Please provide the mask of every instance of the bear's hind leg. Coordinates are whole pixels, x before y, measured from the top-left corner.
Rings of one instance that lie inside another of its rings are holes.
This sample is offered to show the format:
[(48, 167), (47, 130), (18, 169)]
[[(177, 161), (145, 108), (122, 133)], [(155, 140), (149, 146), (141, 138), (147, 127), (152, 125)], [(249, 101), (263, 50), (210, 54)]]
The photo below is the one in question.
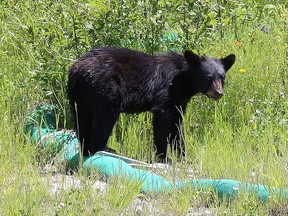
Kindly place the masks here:
[(118, 118), (120, 113), (115, 111), (109, 110), (106, 109), (105, 112), (98, 112), (94, 111), (92, 115), (92, 121), (91, 128), (89, 136), (89, 142), (85, 144), (84, 145), (84, 152), (88, 153), (89, 155), (94, 154), (99, 151), (105, 150), (109, 149), (107, 147), (107, 143), (110, 135), (111, 135), (113, 128)]
[(82, 155), (88, 156), (89, 154), (89, 152), (87, 146), (91, 141), (90, 139), (91, 139), (90, 135), (91, 133), (93, 120), (92, 119), (92, 113), (85, 109), (81, 108), (78, 105), (76, 108), (75, 115), (75, 119), (77, 131), (77, 136), (80, 143), (82, 153), (84, 154)]

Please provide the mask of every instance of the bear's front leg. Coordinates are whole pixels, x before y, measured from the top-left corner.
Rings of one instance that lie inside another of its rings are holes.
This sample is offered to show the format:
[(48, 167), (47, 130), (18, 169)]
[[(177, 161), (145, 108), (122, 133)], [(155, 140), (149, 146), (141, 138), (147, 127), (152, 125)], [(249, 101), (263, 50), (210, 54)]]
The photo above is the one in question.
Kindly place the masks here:
[(185, 157), (185, 149), (183, 125), (182, 123), (183, 121), (184, 108), (182, 107), (175, 107), (177, 108), (173, 110), (172, 118), (173, 116), (173, 118), (171, 126), (170, 137), (169, 142), (176, 153), (177, 153), (178, 157)]
[(154, 143), (156, 148), (157, 156), (160, 161), (164, 162), (166, 158), (167, 146), (169, 143), (172, 145), (173, 149), (177, 151), (179, 155), (184, 156), (185, 152), (184, 138), (182, 127), (182, 112), (176, 107), (172, 109), (163, 109), (154, 113), (153, 120)]

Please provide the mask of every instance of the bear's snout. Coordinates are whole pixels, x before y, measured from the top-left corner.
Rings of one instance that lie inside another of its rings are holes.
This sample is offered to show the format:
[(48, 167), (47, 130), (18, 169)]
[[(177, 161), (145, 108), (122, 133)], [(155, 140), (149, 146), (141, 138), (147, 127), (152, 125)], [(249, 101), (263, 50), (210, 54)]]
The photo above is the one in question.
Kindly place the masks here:
[(207, 93), (206, 93), (208, 97), (214, 99), (214, 100), (218, 100), (222, 97), (224, 93), (222, 84), (221, 80), (214, 80), (212, 83), (211, 87)]

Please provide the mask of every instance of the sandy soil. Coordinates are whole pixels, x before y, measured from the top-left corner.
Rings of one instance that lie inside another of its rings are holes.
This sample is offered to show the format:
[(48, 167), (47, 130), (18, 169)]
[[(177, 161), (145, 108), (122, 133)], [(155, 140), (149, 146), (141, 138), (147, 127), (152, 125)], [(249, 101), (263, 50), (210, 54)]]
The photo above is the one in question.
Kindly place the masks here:
[[(49, 185), (49, 189), (52, 194), (57, 194), (61, 192), (70, 190), (71, 189), (81, 189), (83, 186), (83, 182), (84, 181), (73, 175), (69, 175), (57, 172), (56, 168), (50, 165), (47, 165), (44, 170), (45, 170), (43, 174), (42, 181), (43, 183), (47, 183)], [(131, 203), (127, 208), (121, 215), (163, 215), (167, 215), (167, 211), (165, 214), (160, 210), (162, 209), (157, 208), (159, 201), (155, 198), (141, 194), (138, 195)], [(149, 169), (154, 172), (160, 172), (165, 174), (173, 172), (177, 171), (177, 168), (172, 168), (171, 165), (163, 164), (156, 164), (148, 168)], [(206, 208), (202, 207), (204, 208), (199, 208), (195, 209), (193, 208), (189, 209), (187, 215), (193, 215), (197, 216), (204, 215), (214, 215), (211, 209)], [(103, 180), (93, 180), (92, 187), (99, 193), (105, 193), (106, 191), (107, 183)], [(189, 170), (190, 176), (193, 176), (193, 171)], [(88, 178), (87, 181), (91, 181)]]

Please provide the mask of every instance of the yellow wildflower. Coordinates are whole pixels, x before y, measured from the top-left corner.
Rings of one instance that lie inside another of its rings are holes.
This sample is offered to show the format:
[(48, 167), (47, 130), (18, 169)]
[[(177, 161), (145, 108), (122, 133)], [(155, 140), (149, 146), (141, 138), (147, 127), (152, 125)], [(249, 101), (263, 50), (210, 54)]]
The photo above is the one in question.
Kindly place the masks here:
[(240, 68), (239, 71), (241, 73), (245, 73), (246, 71), (246, 69), (242, 68)]

